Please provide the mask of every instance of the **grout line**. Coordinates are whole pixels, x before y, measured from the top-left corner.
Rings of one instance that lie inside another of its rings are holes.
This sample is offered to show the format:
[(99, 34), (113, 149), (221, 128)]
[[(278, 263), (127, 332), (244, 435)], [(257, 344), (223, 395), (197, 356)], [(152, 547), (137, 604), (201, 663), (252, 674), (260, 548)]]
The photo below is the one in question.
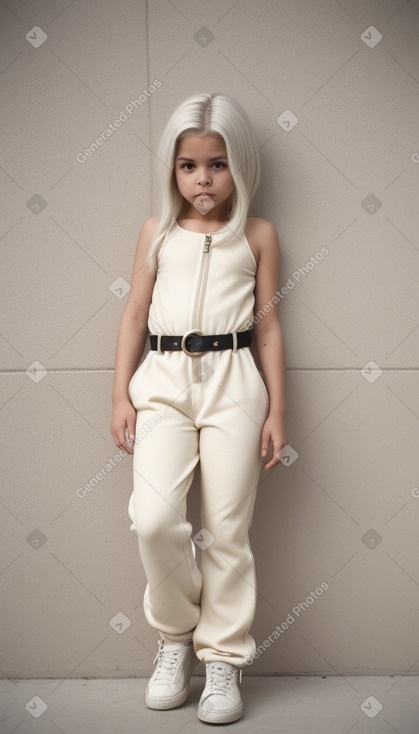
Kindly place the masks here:
[[(59, 374), (74, 373), (78, 374), (101, 373), (114, 373), (114, 367), (99, 368), (58, 368), (50, 369), (46, 368), (49, 374)], [(347, 367), (323, 367), (313, 368), (309, 367), (305, 368), (292, 367), (288, 367), (285, 372), (338, 372), (359, 373), (361, 368)], [(405, 368), (389, 367), (387, 368), (382, 368), (383, 373), (396, 372), (419, 372), (419, 367)], [(21, 369), (0, 369), (0, 375), (25, 375), (27, 370)]]
[[(145, 19), (146, 53), (146, 71), (147, 83), (150, 84), (152, 80), (150, 74), (150, 37), (149, 30), (150, 26), (149, 21), (149, 0), (145, 0)], [(150, 176), (152, 179), (153, 173), (153, 158), (151, 149), (152, 133), (152, 104), (148, 104), (147, 107), (148, 133), (148, 140), (150, 141), (149, 154), (149, 166)], [(152, 185), (148, 187), (149, 189), (149, 214), (151, 217), (154, 213), (153, 208), (153, 187)]]

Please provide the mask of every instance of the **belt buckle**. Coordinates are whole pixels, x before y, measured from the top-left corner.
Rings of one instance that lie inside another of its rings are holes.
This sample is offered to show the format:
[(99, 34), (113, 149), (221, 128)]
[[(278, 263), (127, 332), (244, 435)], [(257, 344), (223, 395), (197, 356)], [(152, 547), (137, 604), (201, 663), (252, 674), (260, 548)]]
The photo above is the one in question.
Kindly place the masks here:
[(191, 352), (187, 349), (186, 344), (186, 340), (189, 336), (194, 334), (197, 335), (203, 335), (203, 332), (195, 329), (192, 329), (185, 333), (182, 337), (181, 344), (181, 348), (185, 354), (192, 357), (197, 356), (204, 354), (204, 352), (203, 351), (199, 352)]

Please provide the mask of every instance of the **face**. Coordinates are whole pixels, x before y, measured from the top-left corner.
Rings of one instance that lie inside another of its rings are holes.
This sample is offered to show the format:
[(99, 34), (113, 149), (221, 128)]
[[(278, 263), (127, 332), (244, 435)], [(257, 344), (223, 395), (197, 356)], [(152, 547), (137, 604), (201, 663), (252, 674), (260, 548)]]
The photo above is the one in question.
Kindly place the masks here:
[[(178, 188), (184, 199), (202, 213), (206, 213), (211, 209), (214, 216), (226, 215), (227, 201), (235, 187), (229, 166), (224, 140), (218, 135), (199, 136), (191, 134), (181, 139), (179, 144), (175, 162), (175, 175)], [(197, 197), (202, 192), (206, 192), (207, 196)]]

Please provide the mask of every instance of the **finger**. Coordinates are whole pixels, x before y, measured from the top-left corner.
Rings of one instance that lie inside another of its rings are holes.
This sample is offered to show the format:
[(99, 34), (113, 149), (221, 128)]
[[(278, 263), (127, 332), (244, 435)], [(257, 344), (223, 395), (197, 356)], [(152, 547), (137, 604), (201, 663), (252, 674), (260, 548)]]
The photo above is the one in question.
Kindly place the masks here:
[(280, 443), (274, 439), (273, 438), (272, 444), (273, 442), (273, 456), (270, 462), (265, 466), (265, 470), (269, 470), (271, 469), (279, 463), (280, 463), (280, 456), (279, 452), (281, 447)]
[(267, 470), (267, 471), (271, 469), (279, 463), (279, 459), (274, 455), (274, 456), (271, 460), (266, 466), (265, 464), (265, 470)]
[(133, 444), (135, 443), (136, 435), (135, 436), (136, 426), (136, 418), (132, 419), (128, 419), (127, 423), (128, 429), (128, 434)]
[(117, 446), (128, 453), (131, 454), (133, 453), (132, 449), (127, 442), (126, 443), (127, 438), (124, 427), (117, 430)]
[(265, 432), (262, 432), (261, 445), (261, 454), (263, 457), (267, 454), (269, 446), (270, 438), (270, 434)]
[(271, 462), (272, 466), (274, 466), (279, 463), (283, 463), (282, 460), (282, 450), (287, 444), (287, 440), (283, 441), (276, 441), (275, 438), (273, 442), (274, 446), (273, 462)]
[(127, 427), (125, 427), (124, 436), (124, 445), (123, 447), (128, 454), (132, 455), (133, 453), (133, 448), (134, 444), (135, 436), (132, 432), (131, 436)]

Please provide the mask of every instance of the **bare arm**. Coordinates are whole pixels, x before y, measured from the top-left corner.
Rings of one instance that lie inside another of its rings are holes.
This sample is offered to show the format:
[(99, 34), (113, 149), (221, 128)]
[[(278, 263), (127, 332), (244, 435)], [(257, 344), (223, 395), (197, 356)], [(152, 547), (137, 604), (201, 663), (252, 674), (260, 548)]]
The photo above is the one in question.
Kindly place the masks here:
[(128, 393), (128, 385), (140, 361), (144, 350), (148, 332), (148, 315), (155, 279), (155, 274), (149, 271), (147, 259), (149, 246), (158, 221), (158, 217), (151, 217), (145, 221), (138, 239), (132, 272), (131, 285), (127, 303), (122, 315), (117, 338), (115, 357), (115, 369), (113, 386), (111, 395), (113, 407), (111, 430), (116, 445), (132, 453), (131, 449), (126, 447), (125, 436), (125, 428), (131, 436), (135, 430), (135, 410), (132, 405)]
[[(279, 460), (276, 455), (287, 442), (285, 425), (286, 413), (285, 384), (285, 356), (284, 343), (275, 300), (275, 296), (278, 283), (280, 252), (278, 237), (275, 228), (263, 219), (257, 237), (259, 248), (259, 259), (256, 277), (255, 298), (255, 314), (262, 312), (253, 329), (257, 351), (262, 368), (269, 396), (269, 414), (263, 430), (261, 450), (262, 456), (266, 455), (270, 439), (273, 445), (274, 456), (264, 469), (269, 469), (276, 465)], [(266, 306), (266, 311), (262, 310)]]
[(135, 370), (141, 359), (142, 354), (144, 350), (147, 336), (147, 324), (137, 318), (128, 311), (124, 310), (121, 320), (118, 333), (115, 357), (115, 364), (114, 381), (112, 391), (112, 402), (122, 399), (129, 398), (128, 391), (128, 384)]

